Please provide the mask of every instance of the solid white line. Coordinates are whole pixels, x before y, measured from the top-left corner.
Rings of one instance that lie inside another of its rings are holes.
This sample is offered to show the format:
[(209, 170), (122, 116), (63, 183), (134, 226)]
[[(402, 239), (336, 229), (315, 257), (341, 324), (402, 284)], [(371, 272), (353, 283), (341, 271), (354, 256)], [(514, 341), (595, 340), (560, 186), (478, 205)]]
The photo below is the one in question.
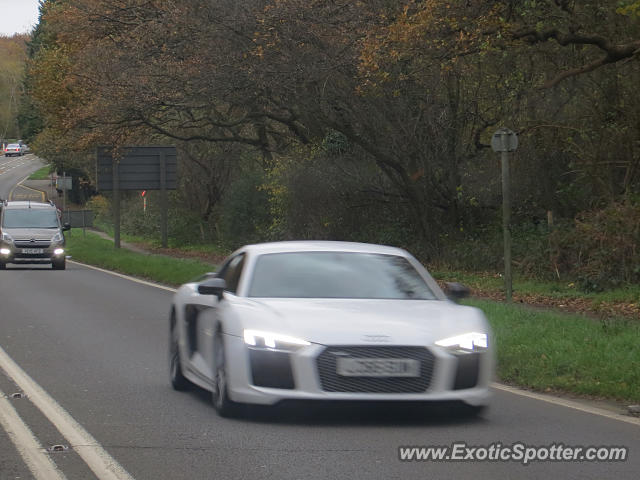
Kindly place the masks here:
[(640, 418), (621, 415), (607, 410), (571, 400), (544, 394), (527, 391), (518, 388), (497, 383), (492, 383), (490, 387), (509, 393), (561, 406), (604, 417), (638, 426), (640, 426)]
[(9, 357), (7, 353), (0, 346), (0, 366), (5, 372), (21, 389), (35, 406), (40, 410), (68, 441), (73, 449), (84, 461), (100, 480), (134, 480), (115, 459), (109, 455), (93, 437), (43, 389)]
[(170, 287), (169, 287), (156, 283), (143, 280), (123, 274), (108, 270), (104, 269), (80, 262), (73, 260), (67, 260), (71, 263), (79, 265), (114, 276), (129, 280), (133, 282), (148, 286), (149, 286), (175, 293), (178, 290)]
[(37, 480), (66, 480), (66, 476), (60, 471), (50, 457), (43, 453), (44, 449), (27, 425), (22, 420), (10, 402), (0, 390), (0, 425), (8, 435), (30, 471)]

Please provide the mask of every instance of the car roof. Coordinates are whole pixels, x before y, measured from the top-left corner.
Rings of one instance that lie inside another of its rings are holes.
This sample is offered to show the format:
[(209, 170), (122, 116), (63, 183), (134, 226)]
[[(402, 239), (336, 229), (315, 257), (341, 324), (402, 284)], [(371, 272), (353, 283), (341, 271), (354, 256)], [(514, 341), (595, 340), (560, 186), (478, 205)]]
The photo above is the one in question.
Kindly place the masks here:
[(247, 245), (239, 250), (258, 255), (273, 253), (305, 252), (312, 251), (328, 251), (349, 252), (372, 253), (405, 256), (409, 255), (405, 250), (395, 247), (380, 245), (354, 242), (334, 241), (313, 241), (304, 240), (300, 241), (291, 241), (273, 242)]
[(55, 205), (48, 203), (37, 202), (31, 201), (9, 201), (3, 205), (4, 208), (9, 209), (15, 208), (18, 209), (30, 208), (55, 209)]
[(6, 147), (12, 147), (19, 146), (21, 145), (17, 143), (13, 143), (11, 144), (7, 144)]

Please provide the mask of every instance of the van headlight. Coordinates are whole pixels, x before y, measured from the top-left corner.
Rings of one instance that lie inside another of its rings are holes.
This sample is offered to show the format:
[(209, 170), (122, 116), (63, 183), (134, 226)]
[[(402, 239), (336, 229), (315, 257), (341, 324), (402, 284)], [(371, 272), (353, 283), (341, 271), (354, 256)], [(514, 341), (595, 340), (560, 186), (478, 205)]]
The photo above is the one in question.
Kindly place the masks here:
[(1, 238), (1, 240), (9, 243), (13, 243), (13, 238), (7, 233), (3, 232)]
[(52, 237), (51, 242), (55, 244), (56, 243), (60, 243), (64, 241), (64, 238), (61, 232), (58, 232)]

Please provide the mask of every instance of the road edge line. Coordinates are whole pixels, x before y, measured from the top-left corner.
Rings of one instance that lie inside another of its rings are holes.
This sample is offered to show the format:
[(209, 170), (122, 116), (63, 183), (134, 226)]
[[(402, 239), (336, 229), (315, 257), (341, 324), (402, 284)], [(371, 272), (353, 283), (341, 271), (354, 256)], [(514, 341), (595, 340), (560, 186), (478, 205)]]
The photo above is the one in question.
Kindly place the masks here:
[(52, 397), (41, 387), (0, 347), (0, 368), (17, 384), (30, 400), (49, 420), (67, 440), (73, 448), (100, 480), (134, 480), (124, 468), (107, 452), (101, 446), (93, 436), (81, 425)]
[(584, 404), (577, 401), (535, 392), (524, 390), (520, 388), (502, 384), (496, 382), (492, 382), (491, 387), (501, 391), (529, 398), (564, 407), (623, 422), (631, 424), (636, 426), (640, 426), (640, 418), (633, 417), (615, 413), (609, 411), (604, 409)]
[(178, 290), (177, 289), (160, 284), (140, 279), (129, 275), (116, 272), (98, 267), (74, 260), (66, 260), (70, 263), (79, 265), (98, 271), (135, 282), (144, 285), (153, 287), (174, 293)]
[(24, 461), (28, 469), (37, 480), (66, 480), (67, 478), (58, 468), (51, 458), (43, 453), (39, 454), (36, 452), (43, 452), (44, 449), (29, 427), (19, 415), (11, 403), (2, 391), (0, 391), (0, 424)]

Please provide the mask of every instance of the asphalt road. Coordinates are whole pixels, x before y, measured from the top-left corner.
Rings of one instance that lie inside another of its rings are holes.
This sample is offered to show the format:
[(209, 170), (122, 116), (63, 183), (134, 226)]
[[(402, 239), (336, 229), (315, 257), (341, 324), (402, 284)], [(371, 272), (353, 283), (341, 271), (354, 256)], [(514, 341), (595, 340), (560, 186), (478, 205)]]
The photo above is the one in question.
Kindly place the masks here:
[(27, 154), (23, 156), (12, 156), (10, 157), (0, 156), (0, 199), (25, 200), (40, 201), (44, 200), (42, 193), (17, 184), (45, 164), (33, 154)]
[[(59, 478), (45, 473), (41, 478), (91, 479), (98, 478), (173, 479), (430, 479), (434, 478), (637, 479), (640, 468), (640, 423), (633, 424), (496, 389), (492, 407), (478, 419), (449, 418), (437, 410), (401, 408), (322, 408), (298, 407), (293, 409), (255, 410), (245, 419), (222, 419), (216, 415), (206, 393), (198, 389), (181, 394), (169, 388), (167, 366), (167, 318), (172, 292), (68, 262), (66, 271), (54, 271), (44, 266), (10, 266), (0, 273), (0, 396), (0, 415), (15, 410), (15, 418), (0, 424), (0, 480), (36, 478), (33, 463), (45, 459)], [(448, 446), (461, 441), (470, 446), (510, 445), (519, 441), (530, 446), (623, 446), (629, 449), (627, 462), (536, 462), (525, 466), (518, 462), (459, 461), (400, 462), (399, 446)], [(16, 416), (28, 427), (37, 443), (26, 446), (25, 435), (17, 434)], [(0, 175), (0, 194), (8, 189)], [(45, 451), (58, 444), (61, 452)], [(24, 393), (27, 397), (11, 398), (13, 393)], [(96, 476), (87, 465), (93, 461)]]

